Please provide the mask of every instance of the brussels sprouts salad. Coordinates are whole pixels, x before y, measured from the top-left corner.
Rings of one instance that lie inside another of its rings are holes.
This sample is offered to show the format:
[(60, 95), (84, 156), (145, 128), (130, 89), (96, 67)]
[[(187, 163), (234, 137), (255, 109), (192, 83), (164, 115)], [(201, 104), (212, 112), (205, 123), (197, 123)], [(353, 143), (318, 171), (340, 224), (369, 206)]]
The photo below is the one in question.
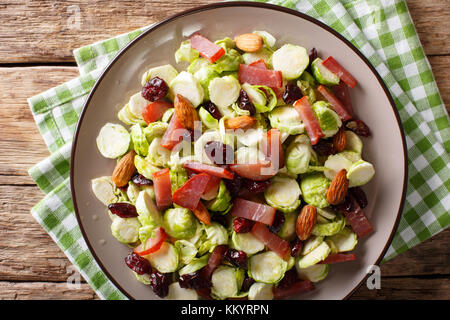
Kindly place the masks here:
[(314, 284), (325, 279), (331, 264), (355, 260), (355, 254), (351, 253), (360, 239), (371, 232), (372, 228), (363, 211), (367, 204), (367, 198), (361, 186), (369, 182), (375, 174), (373, 165), (362, 158), (363, 143), (361, 138), (371, 135), (368, 126), (355, 115), (348, 92), (358, 84), (353, 76), (332, 57), (320, 57), (315, 47), (309, 51), (297, 44), (278, 45), (274, 36), (263, 30), (212, 41), (197, 33), (181, 43), (175, 54), (176, 67), (169, 64), (152, 67), (142, 75), (142, 90), (133, 95), (118, 113), (118, 123), (107, 123), (100, 129), (96, 142), (100, 155), (118, 161), (112, 175), (92, 179), (92, 189), (97, 198), (108, 207), (112, 236), (131, 248), (125, 262), (138, 281), (150, 287), (159, 297), (170, 299), (278, 299), (289, 298), (314, 289)]

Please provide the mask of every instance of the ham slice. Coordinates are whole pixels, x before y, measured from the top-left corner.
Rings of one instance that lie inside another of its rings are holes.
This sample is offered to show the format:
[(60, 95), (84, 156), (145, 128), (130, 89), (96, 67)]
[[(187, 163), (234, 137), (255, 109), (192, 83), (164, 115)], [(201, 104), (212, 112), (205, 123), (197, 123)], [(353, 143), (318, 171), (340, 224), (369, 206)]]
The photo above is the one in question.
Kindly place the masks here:
[(199, 173), (204, 172), (217, 177), (228, 179), (232, 180), (234, 176), (233, 172), (231, 172), (223, 167), (219, 167), (205, 164), (199, 162), (191, 161), (186, 161), (184, 164), (184, 168), (188, 169), (194, 172)]
[(345, 107), (350, 114), (350, 115), (354, 116), (354, 113), (351, 101), (349, 87), (342, 81), (341, 80), (339, 84), (332, 87), (332, 90), (337, 99), (342, 102)]
[(271, 70), (263, 69), (259, 66), (258, 67), (246, 65), (244, 64), (240, 64), (238, 76), (241, 83), (248, 83), (252, 85), (262, 85), (270, 87), (281, 88), (282, 86), (282, 75), (280, 71)]
[(254, 236), (266, 245), (270, 250), (274, 252), (284, 260), (288, 260), (290, 257), (291, 248), (288, 242), (269, 230), (263, 223), (256, 222), (250, 231), (252, 234)]
[(259, 60), (253, 62), (248, 65), (254, 67), (261, 69), (266, 70), (268, 69), (266, 64), (264, 60), (263, 59), (259, 59)]
[(318, 263), (321, 264), (330, 264), (344, 262), (348, 261), (352, 261), (356, 259), (356, 258), (355, 254), (352, 253), (348, 254), (340, 253), (336, 253), (338, 254), (334, 254), (330, 255), (324, 260)]
[(333, 73), (339, 76), (339, 78), (349, 86), (349, 87), (354, 88), (357, 84), (357, 82), (351, 74), (343, 67), (331, 56), (330, 56), (322, 62), (322, 65), (326, 67), (328, 69)]
[(232, 216), (245, 218), (254, 221), (260, 222), (267, 225), (272, 225), (275, 215), (276, 209), (270, 206), (263, 204), (250, 201), (240, 198), (235, 198), (231, 212)]
[(199, 203), (201, 197), (204, 192), (209, 181), (210, 177), (207, 173), (202, 173), (194, 176), (187, 181), (178, 189), (173, 193), (173, 202), (183, 207), (191, 210), (195, 210)]
[(206, 38), (198, 34), (194, 34), (194, 35), (190, 37), (190, 43), (192, 48), (198, 51), (200, 55), (208, 60), (213, 63), (219, 59), (226, 52), (223, 48), (212, 42)]
[(167, 101), (158, 100), (147, 105), (147, 106), (142, 113), (142, 115), (147, 124), (154, 122), (160, 119), (163, 115), (168, 109), (173, 107), (174, 106), (170, 103), (166, 102)]
[(325, 136), (322, 131), (320, 127), (319, 123), (315, 116), (307, 97), (305, 96), (294, 103), (294, 107), (299, 114), (302, 121), (305, 125), (306, 130), (309, 137), (313, 146), (319, 141), (319, 139)]
[(343, 121), (347, 121), (353, 118), (344, 105), (329, 89), (322, 85), (320, 85), (317, 89), (325, 98), (332, 106), (334, 110), (339, 116)]
[(170, 172), (168, 168), (163, 169), (157, 172), (153, 173), (153, 179), (156, 202), (158, 209), (161, 210), (165, 209), (171, 206), (172, 204), (171, 184), (170, 177)]
[(182, 124), (178, 119), (176, 115), (176, 113), (174, 113), (169, 123), (169, 125), (162, 138), (161, 142), (161, 146), (170, 150), (171, 150), (182, 140), (182, 136), (183, 130), (185, 130)]
[(303, 281), (302, 279), (302, 281), (298, 281), (293, 284), (288, 288), (284, 288), (274, 287), (273, 292), (275, 299), (282, 299), (290, 297), (294, 295), (314, 290), (315, 287), (311, 281), (307, 280)]
[(263, 181), (268, 179), (274, 176), (278, 172), (273, 167), (270, 161), (259, 161), (261, 162), (246, 164), (233, 164), (229, 166), (231, 170), (240, 176), (252, 180), (259, 181)]
[(272, 128), (264, 134), (263, 138), (261, 142), (261, 150), (267, 158), (272, 163), (272, 167), (276, 170), (280, 169), (280, 168), (284, 167), (285, 162), (284, 151), (282, 147), (281, 136), (280, 132), (277, 128)]
[(367, 235), (373, 231), (373, 228), (363, 211), (359, 205), (353, 197), (350, 198), (352, 202), (352, 206), (353, 210), (349, 211), (342, 211), (351, 227), (358, 237), (361, 238)]

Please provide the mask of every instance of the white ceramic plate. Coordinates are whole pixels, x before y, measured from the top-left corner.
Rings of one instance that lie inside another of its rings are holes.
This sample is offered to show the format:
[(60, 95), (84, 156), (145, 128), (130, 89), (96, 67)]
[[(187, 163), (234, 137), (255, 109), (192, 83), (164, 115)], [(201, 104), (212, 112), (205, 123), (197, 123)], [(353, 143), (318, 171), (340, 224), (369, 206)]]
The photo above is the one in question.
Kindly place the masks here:
[(302, 299), (342, 299), (351, 295), (365, 279), (367, 267), (379, 263), (388, 247), (396, 228), (401, 212), (406, 188), (407, 174), (404, 136), (393, 101), (379, 75), (358, 50), (335, 31), (316, 20), (292, 10), (267, 4), (244, 2), (214, 4), (186, 11), (157, 24), (129, 44), (110, 64), (95, 85), (83, 109), (75, 135), (71, 160), (71, 189), (78, 222), (88, 246), (101, 268), (117, 287), (131, 299), (157, 299), (149, 287), (138, 282), (125, 264), (123, 259), (131, 250), (113, 238), (110, 229), (110, 221), (104, 205), (97, 200), (91, 191), (90, 182), (93, 178), (111, 174), (116, 162), (103, 158), (97, 150), (95, 139), (101, 127), (107, 122), (119, 123), (117, 112), (128, 100), (131, 94), (140, 90), (141, 74), (150, 67), (170, 63), (175, 66), (174, 53), (182, 41), (197, 31), (212, 40), (258, 30), (266, 30), (277, 38), (277, 44), (289, 43), (298, 44), (308, 49), (316, 47), (323, 58), (332, 55), (358, 79), (358, 86), (351, 90), (351, 98), (358, 117), (364, 120), (372, 130), (373, 137), (364, 139), (363, 157), (374, 164), (376, 171), (374, 179), (364, 188), (368, 196), (369, 204), (365, 211), (375, 230), (373, 234), (359, 241), (356, 251), (357, 261), (332, 265), (328, 277), (317, 285), (316, 291), (295, 298)]

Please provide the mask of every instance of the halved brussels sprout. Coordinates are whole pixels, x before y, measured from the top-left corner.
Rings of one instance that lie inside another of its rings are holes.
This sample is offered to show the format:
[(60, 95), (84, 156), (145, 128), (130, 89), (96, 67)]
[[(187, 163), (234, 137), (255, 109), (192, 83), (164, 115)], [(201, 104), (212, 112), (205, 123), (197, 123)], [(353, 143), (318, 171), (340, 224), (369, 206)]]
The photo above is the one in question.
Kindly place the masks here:
[(138, 155), (136, 155), (134, 159), (134, 163), (137, 171), (141, 174), (148, 179), (153, 179), (153, 173), (162, 170), (157, 167), (153, 165), (148, 161), (144, 158)]
[(180, 47), (175, 53), (175, 61), (178, 63), (182, 61), (191, 62), (195, 59), (199, 57), (199, 52), (191, 47), (190, 40), (186, 40), (181, 43)]
[(228, 212), (232, 205), (231, 198), (231, 196), (229, 192), (226, 187), (225, 183), (221, 179), (217, 197), (215, 199), (205, 202), (205, 205), (209, 211), (220, 212), (221, 214), (225, 214)]
[(329, 238), (337, 248), (338, 252), (344, 252), (353, 250), (356, 246), (358, 241), (357, 236), (353, 231), (346, 227), (343, 229), (338, 233), (330, 237)]
[(279, 232), (278, 233), (279, 236), (284, 239), (289, 241), (296, 237), (296, 222), (298, 214), (295, 212), (291, 212), (289, 213), (284, 213), (285, 219), (285, 221), (282, 226)]
[(287, 262), (287, 267), (286, 271), (288, 271), (294, 267), (295, 265), (295, 258), (291, 256), (289, 256), (289, 258)]
[(186, 240), (177, 240), (174, 244), (175, 246), (178, 250), (180, 257), (180, 261), (184, 264), (189, 264), (195, 257), (198, 251), (195, 245), (192, 243)]
[(168, 86), (172, 80), (176, 77), (178, 73), (176, 69), (171, 65), (169, 64), (165, 64), (167, 65), (163, 65), (156, 67), (151, 68), (143, 74), (141, 81), (141, 85), (144, 86), (147, 82), (156, 77), (158, 77), (166, 82)]
[(309, 253), (306, 255), (298, 258), (296, 262), (297, 266), (295, 266), (299, 269), (303, 269), (311, 266), (314, 265), (323, 260), (330, 254), (331, 250), (329, 246), (328, 246), (326, 242), (322, 242), (322, 243)]
[(179, 265), (179, 254), (177, 249), (171, 244), (167, 242), (163, 242), (159, 250), (150, 254), (144, 257), (149, 261), (151, 266), (157, 270), (162, 273), (168, 273), (176, 271)]
[(324, 164), (325, 169), (324, 174), (328, 179), (332, 180), (337, 173), (338, 172), (343, 169), (346, 169), (347, 173), (349, 172), (350, 168), (353, 164), (362, 159), (358, 153), (351, 151), (343, 151), (334, 155), (330, 155), (327, 159)]
[(316, 58), (311, 64), (312, 71), (315, 78), (319, 83), (326, 85), (335, 85), (339, 84), (340, 80), (339, 76), (333, 73), (327, 68), (322, 64), (323, 60), (319, 58)]
[(167, 166), (170, 159), (171, 153), (171, 151), (166, 148), (162, 147), (161, 144), (162, 139), (160, 138), (154, 138), (150, 145), (148, 149), (148, 154), (146, 158), (150, 163), (156, 166), (162, 167), (166, 167)]
[(242, 56), (244, 63), (247, 64), (247, 65), (262, 59), (267, 64), (265, 65), (271, 66), (271, 60), (273, 52), (271, 49), (264, 47), (261, 50), (255, 53), (244, 53)]
[(308, 254), (317, 247), (324, 241), (324, 237), (320, 236), (316, 236), (312, 235), (305, 243), (304, 241), (304, 245), (301, 253), (303, 256)]
[(314, 173), (305, 175), (301, 179), (300, 186), (303, 198), (306, 203), (310, 204), (319, 208), (323, 208), (329, 206), (329, 203), (327, 202), (326, 195), (330, 182), (322, 173)]
[(253, 33), (258, 35), (262, 37), (264, 42), (264, 45), (268, 48), (272, 48), (274, 47), (276, 42), (276, 38), (273, 35), (266, 31), (253, 31)]
[(196, 78), (203, 88), (204, 92), (204, 100), (209, 100), (209, 85), (212, 80), (220, 76), (214, 69), (211, 65), (207, 65), (202, 67), (194, 73), (194, 77)]
[(236, 163), (241, 164), (249, 164), (256, 163), (260, 161), (265, 159), (265, 155), (259, 150), (255, 147), (248, 147), (242, 146), (236, 150), (235, 155)]
[(335, 221), (326, 223), (317, 223), (314, 227), (312, 233), (313, 235), (322, 236), (331, 236), (336, 234), (343, 230), (345, 226), (345, 220), (343, 216), (339, 215)]
[(334, 220), (336, 217), (336, 212), (334, 212), (334, 210), (330, 208), (318, 208), (317, 211), (318, 214), (325, 218), (329, 220)]
[(330, 254), (340, 253), (339, 252), (339, 250), (332, 240), (330, 240), (329, 238), (325, 240), (325, 241), (330, 248), (331, 250)]
[(252, 255), (264, 250), (265, 246), (261, 241), (256, 238), (250, 233), (249, 232), (245, 233), (237, 233), (233, 231), (232, 233), (231, 240), (231, 246), (235, 249), (243, 251), (248, 255)]
[(217, 77), (211, 80), (208, 87), (210, 99), (214, 104), (220, 108), (223, 108), (231, 105), (238, 99), (240, 90), (240, 86), (239, 81), (235, 78), (231, 76), (225, 76), (223, 77)]
[(139, 229), (141, 225), (137, 218), (123, 218), (116, 216), (112, 222), (111, 227), (112, 235), (120, 242), (125, 244), (129, 244), (137, 242), (139, 238)]
[(248, 110), (241, 109), (236, 102), (231, 105), (231, 109), (237, 114), (235, 115), (242, 116), (250, 116), (250, 111)]
[(351, 165), (347, 173), (347, 177), (349, 181), (349, 187), (361, 186), (367, 183), (372, 179), (375, 174), (375, 170), (372, 164), (364, 160), (360, 160)]
[(207, 59), (200, 57), (195, 59), (190, 63), (190, 64), (187, 69), (188, 72), (193, 74), (199, 70), (203, 67), (208, 66), (212, 65), (211, 64)]
[(347, 130), (345, 131), (346, 137), (346, 145), (345, 150), (353, 151), (361, 155), (362, 151), (363, 144), (361, 140), (358, 135), (353, 132), (349, 130)]
[(232, 39), (228, 37), (226, 37), (223, 39), (215, 41), (215, 45), (216, 44), (220, 46), (225, 49), (226, 53), (229, 49), (233, 49), (235, 46), (235, 41)]
[(185, 274), (187, 274), (195, 272), (201, 269), (208, 264), (209, 254), (205, 254), (199, 258), (195, 258), (188, 264), (182, 268), (178, 271), (179, 275), (182, 276)]
[(250, 277), (259, 282), (271, 284), (276, 283), (282, 279), (287, 269), (288, 263), (277, 255), (274, 251), (269, 251), (257, 254), (249, 258), (248, 273)]
[(131, 127), (130, 132), (131, 138), (133, 145), (133, 147), (136, 153), (141, 156), (146, 156), (148, 153), (149, 144), (144, 133), (144, 132), (143, 128), (138, 124), (136, 124)]
[(173, 170), (170, 170), (170, 174), (169, 172), (171, 183), (171, 188), (172, 192), (173, 192), (180, 188), (188, 179), (187, 171), (185, 169), (181, 169), (177, 171)]
[(274, 176), (276, 177), (271, 179), (271, 183), (264, 193), (265, 198), (268, 204), (273, 207), (283, 212), (291, 212), (298, 208), (301, 202), (299, 198), (301, 194), (300, 188), (296, 180), (291, 178)]
[(251, 85), (247, 83), (243, 83), (242, 88), (247, 94), (254, 105), (257, 112), (262, 113), (269, 112), (273, 110), (277, 104), (277, 98), (273, 90), (267, 86), (257, 85)]
[(124, 154), (128, 151), (130, 143), (130, 135), (126, 129), (122, 126), (118, 124), (106, 123), (101, 129), (96, 139), (97, 148), (102, 155), (106, 158), (115, 159)]
[(147, 100), (143, 97), (142, 96), (141, 92), (138, 92), (130, 97), (128, 104), (129, 108), (129, 110), (135, 117), (140, 119), (143, 118), (142, 113), (147, 106), (149, 102), (148, 100)]
[(196, 107), (202, 103), (204, 98), (204, 92), (203, 88), (199, 82), (190, 72), (182, 71), (174, 78), (170, 84), (170, 87), (173, 91), (174, 95), (180, 94), (191, 102), (194, 107)]
[(140, 275), (133, 271), (132, 271), (138, 281), (146, 285), (149, 285), (150, 283), (150, 274), (146, 273), (147, 274)]
[(274, 296), (273, 295), (273, 286), (272, 284), (268, 284), (256, 282), (249, 288), (248, 299), (251, 300), (273, 300)]
[(128, 125), (138, 124), (142, 125), (146, 125), (146, 123), (144, 119), (140, 117), (136, 117), (133, 113), (131, 113), (128, 102), (125, 106), (120, 109), (117, 115), (119, 120)]
[(105, 176), (96, 178), (91, 181), (91, 187), (94, 194), (97, 198), (100, 201), (106, 206), (113, 202), (117, 202), (117, 196), (115, 192), (115, 186), (110, 176)]
[(221, 56), (218, 60), (213, 63), (212, 66), (216, 72), (220, 73), (228, 71), (236, 71), (239, 69), (239, 65), (241, 64), (243, 60), (242, 57), (238, 51), (234, 49), (228, 49), (225, 54)]
[(282, 72), (283, 77), (289, 80), (298, 78), (303, 72), (307, 67), (309, 63), (309, 57), (308, 53), (306, 49), (302, 47), (290, 44), (285, 44), (280, 48), (273, 53), (272, 60), (273, 68)]
[(168, 124), (164, 122), (160, 121), (150, 123), (147, 127), (146, 126), (143, 130), (143, 131), (148, 142), (148, 144), (152, 142), (154, 138), (161, 137), (163, 136), (168, 127)]
[(196, 232), (197, 227), (196, 220), (192, 213), (187, 209), (179, 207), (175, 208), (171, 208), (166, 210), (163, 217), (164, 221), (164, 228), (167, 233), (171, 236), (177, 239), (188, 239), (194, 236)]
[(212, 285), (211, 290), (211, 294), (219, 299), (225, 299), (230, 297), (234, 297), (238, 295), (244, 279), (245, 275), (245, 271), (241, 269), (222, 265), (216, 269), (212, 275), (211, 281)]
[[(308, 81), (304, 80), (298, 80), (297, 83), (297, 85), (300, 89), (303, 95), (308, 97), (308, 99), (310, 103), (314, 103), (316, 100), (316, 95), (315, 90)], [(308, 73), (305, 70), (304, 74)]]
[(321, 128), (321, 129), (325, 136), (325, 138), (331, 137), (336, 134), (339, 129), (342, 125), (342, 121), (335, 111), (330, 108), (330, 104), (326, 102), (322, 101), (316, 101), (312, 106), (312, 108)]
[(310, 144), (309, 139), (305, 139), (306, 135), (299, 135), (291, 142), (286, 150), (286, 167), (290, 173), (298, 174), (307, 173), (311, 159), (314, 152)]
[(218, 129), (219, 125), (219, 124), (218, 120), (213, 117), (207, 110), (202, 107), (200, 107), (198, 111), (199, 117), (203, 124), (209, 129)]
[(209, 225), (205, 225), (204, 228), (206, 233), (206, 237), (203, 242), (200, 246), (199, 251), (200, 254), (203, 254), (207, 252), (212, 252), (216, 246), (226, 244), (228, 243), (228, 233), (226, 229), (220, 224), (216, 222), (213, 222)]
[(270, 122), (272, 127), (280, 129), (282, 131), (287, 133), (291, 135), (295, 135), (303, 133), (305, 129), (305, 126), (300, 118), (298, 113), (293, 106), (280, 106), (272, 110), (268, 115)]
[[(317, 264), (306, 268), (298, 268), (297, 266), (297, 273), (300, 279), (304, 280), (308, 280), (312, 282), (318, 282), (324, 279), (325, 279), (328, 274), (329, 269), (329, 265), (327, 264)], [(298, 266), (298, 264), (295, 265)]]
[(139, 186), (135, 184), (131, 181), (129, 181), (126, 193), (128, 198), (132, 204), (135, 204), (138, 196), (140, 192), (141, 191)]
[(198, 295), (196, 291), (197, 290), (191, 289), (181, 288), (179, 282), (175, 282), (171, 284), (170, 283), (168, 294), (165, 298), (165, 299), (170, 300), (198, 300)]
[(142, 226), (150, 226), (153, 228), (159, 226), (161, 226), (162, 222), (162, 216), (160, 212), (157, 208), (155, 203), (148, 193), (145, 191), (141, 191), (138, 196), (136, 202), (136, 210), (138, 214), (138, 218)]

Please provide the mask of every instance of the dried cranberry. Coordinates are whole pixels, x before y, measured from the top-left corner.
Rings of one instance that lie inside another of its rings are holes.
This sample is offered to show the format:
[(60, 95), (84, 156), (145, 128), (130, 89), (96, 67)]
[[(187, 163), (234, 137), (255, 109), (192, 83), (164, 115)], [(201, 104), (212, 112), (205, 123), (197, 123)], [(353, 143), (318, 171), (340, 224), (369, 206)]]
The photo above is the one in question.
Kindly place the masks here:
[(131, 180), (134, 184), (141, 186), (148, 185), (153, 185), (153, 181), (147, 178), (140, 174), (137, 174), (133, 176)]
[(233, 198), (239, 195), (243, 182), (243, 178), (235, 174), (233, 180), (225, 179), (221, 180), (224, 181), (227, 188)]
[(314, 145), (312, 147), (315, 152), (321, 156), (328, 156), (335, 153), (334, 148), (332, 143), (328, 141), (322, 139), (318, 139), (320, 140)]
[(273, 222), (271, 226), (269, 226), (269, 230), (270, 230), (274, 233), (276, 233), (280, 231), (285, 221), (285, 217), (284, 214), (278, 211), (277, 211)]
[(114, 214), (122, 218), (130, 218), (137, 217), (138, 215), (135, 206), (129, 203), (124, 202), (121, 202), (117, 203), (112, 203), (108, 205), (108, 209)]
[(255, 283), (255, 280), (251, 278), (246, 275), (246, 276), (242, 284), (240, 292), (245, 292), (249, 291), (250, 288), (253, 283)]
[(371, 133), (369, 128), (362, 120), (356, 119), (358, 120), (351, 120), (346, 123), (346, 127), (358, 135), (363, 137), (367, 137), (371, 135)]
[(241, 89), (240, 92), (239, 98), (238, 99), (237, 104), (240, 109), (246, 110), (250, 112), (250, 115), (253, 115), (255, 112), (256, 114), (256, 109), (254, 105), (251, 101), (248, 95), (245, 91), (246, 90)]
[(254, 221), (240, 217), (237, 217), (233, 222), (233, 228), (236, 233), (246, 233), (250, 231), (254, 224)]
[(298, 257), (302, 251), (303, 247), (303, 243), (297, 236), (291, 243), (291, 256), (294, 257)]
[(344, 200), (344, 201), (337, 205), (332, 206), (334, 209), (345, 214), (345, 215), (352, 212), (354, 209), (353, 200), (349, 194), (347, 194), (347, 195)]
[(152, 102), (159, 100), (163, 98), (167, 95), (169, 88), (165, 81), (159, 77), (155, 77), (145, 84), (143, 88), (141, 93), (144, 98)]
[(224, 256), (225, 260), (226, 260), (236, 266), (245, 269), (247, 269), (247, 264), (248, 260), (247, 258), (247, 254), (243, 251), (233, 249), (229, 249), (225, 252)]
[(116, 187), (122, 191), (127, 192), (128, 188), (128, 183), (127, 185), (120, 187)]
[(358, 187), (352, 187), (354, 188), (350, 188), (349, 190), (361, 208), (363, 209), (368, 206), (368, 201), (365, 193), (362, 188)]
[(296, 84), (290, 82), (286, 84), (284, 93), (283, 94), (283, 99), (286, 104), (292, 104), (299, 99), (303, 97), (303, 95), (300, 89)]
[(315, 47), (313, 47), (309, 52), (309, 60), (311, 64), (318, 56), (318, 55), (317, 51)]
[(140, 275), (146, 274), (151, 272), (151, 267), (148, 261), (134, 252), (132, 252), (125, 258), (125, 262), (127, 266), (135, 272)]
[(179, 280), (180, 287), (184, 288), (189, 289), (199, 290), (205, 288), (210, 288), (212, 284), (210, 280), (204, 278), (200, 272), (192, 272), (194, 273), (185, 274), (180, 277)]
[(260, 193), (265, 191), (270, 185), (270, 180), (260, 181), (256, 181), (248, 179), (244, 179), (243, 182), (244, 187), (247, 188), (250, 192), (255, 193)]
[(286, 272), (282, 280), (278, 283), (277, 288), (283, 289), (287, 289), (293, 285), (298, 280), (298, 276), (296, 271), (295, 268), (292, 269)]
[(234, 163), (234, 151), (232, 147), (228, 145), (218, 141), (210, 141), (205, 144), (204, 148), (207, 155), (212, 162), (219, 165), (222, 164), (230, 164)]
[(228, 226), (227, 216), (226, 215), (214, 214), (213, 216), (212, 214), (211, 220), (217, 222), (223, 226), (226, 227)]
[(220, 111), (215, 104), (209, 101), (202, 105), (202, 107), (208, 111), (215, 119), (220, 120), (220, 119), (222, 116), (222, 115)]
[(155, 294), (162, 298), (166, 297), (168, 293), (169, 289), (170, 282), (169, 277), (165, 274), (161, 273), (157, 271), (153, 271), (150, 275), (150, 285), (152, 288)]

